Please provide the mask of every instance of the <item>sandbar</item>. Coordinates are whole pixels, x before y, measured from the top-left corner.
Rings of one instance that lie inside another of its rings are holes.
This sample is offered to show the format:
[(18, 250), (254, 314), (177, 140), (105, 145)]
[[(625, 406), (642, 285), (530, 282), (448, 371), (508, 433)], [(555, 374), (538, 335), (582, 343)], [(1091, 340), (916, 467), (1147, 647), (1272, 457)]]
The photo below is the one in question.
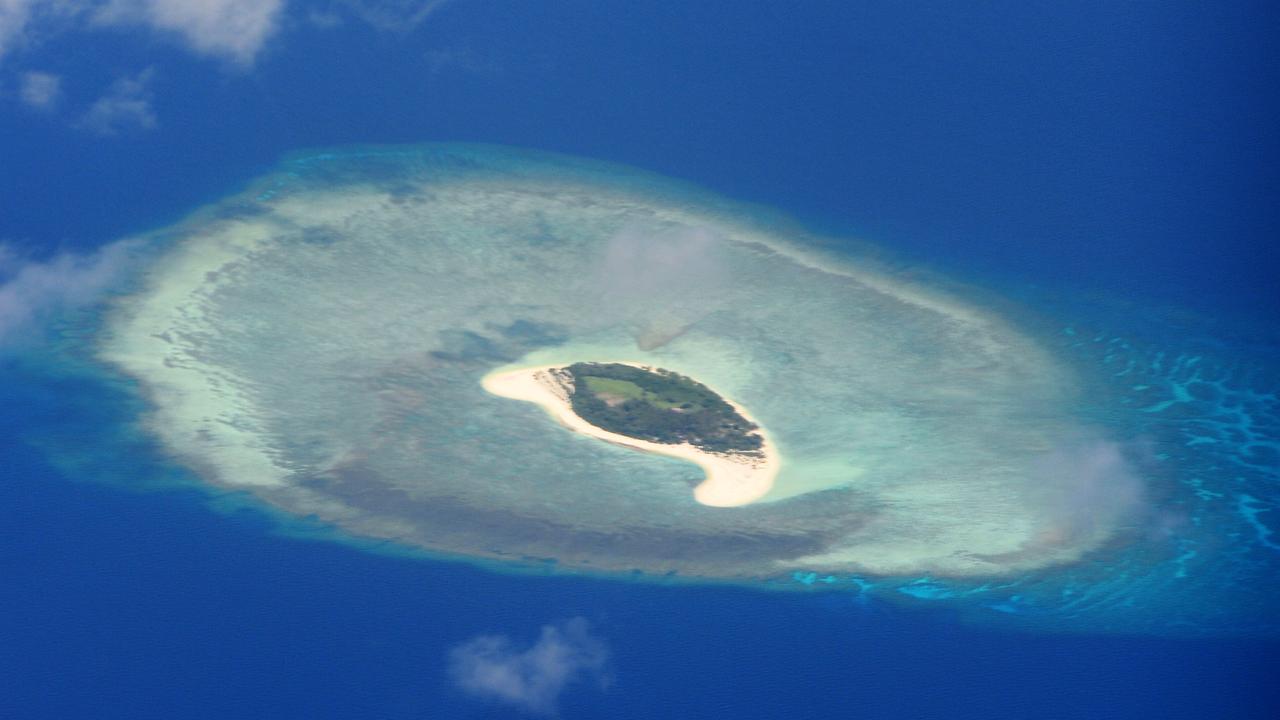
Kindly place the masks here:
[[(710, 452), (687, 443), (671, 444), (651, 442), (608, 431), (589, 423), (574, 412), (570, 404), (571, 382), (563, 365), (545, 365), (511, 370), (495, 371), (482, 378), (483, 389), (497, 396), (535, 403), (560, 423), (572, 431), (631, 449), (668, 456), (694, 463), (703, 469), (706, 477), (693, 491), (694, 499), (701, 504), (714, 507), (735, 507), (750, 504), (765, 496), (772, 488), (781, 464), (780, 455), (762, 426), (759, 431), (764, 441), (758, 456)], [(741, 416), (760, 427), (742, 407), (722, 396)], [(642, 369), (653, 370), (651, 366), (630, 362), (622, 362)]]

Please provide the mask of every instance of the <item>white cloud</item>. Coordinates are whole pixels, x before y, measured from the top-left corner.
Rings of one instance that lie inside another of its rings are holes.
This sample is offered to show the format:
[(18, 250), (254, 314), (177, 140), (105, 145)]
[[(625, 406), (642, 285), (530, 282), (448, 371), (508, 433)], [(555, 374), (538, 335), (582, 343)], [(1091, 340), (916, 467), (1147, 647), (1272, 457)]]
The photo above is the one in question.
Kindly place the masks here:
[(93, 14), (94, 22), (101, 25), (145, 25), (157, 30), (178, 35), (189, 48), (198, 54), (225, 58), (245, 66), (251, 65), (266, 42), (277, 30), (285, 0), (110, 0)]
[(412, 30), (452, 0), (336, 0), (355, 16), (379, 30), (390, 31), (408, 31)]
[(343, 25), (344, 21), (342, 17), (335, 12), (328, 10), (323, 10), (313, 9), (308, 12), (307, 21), (315, 27), (324, 30), (332, 29)]
[(32, 71), (25, 73), (20, 77), (19, 97), (24, 104), (32, 108), (42, 110), (50, 110), (57, 104), (61, 96), (61, 76), (49, 73)]
[(0, 0), (0, 57), (23, 46), (37, 44), (41, 38), (62, 31), (94, 6), (99, 0)]
[(109, 285), (119, 277), (135, 244), (128, 240), (109, 245), (89, 254), (63, 253), (45, 261), (27, 262), (8, 246), (0, 244), (0, 347), (21, 341), (41, 320), (56, 312), (87, 305), (97, 300)]
[(30, 18), (31, 10), (34, 0), (0, 0), (0, 57), (9, 51), (21, 36)]
[(1036, 481), (1026, 490), (1028, 499), (1045, 519), (1039, 542), (1055, 545), (1084, 538), (1099, 537), (1145, 510), (1144, 483), (1123, 447), (1115, 442), (1092, 436), (1064, 437), (1059, 446), (1040, 460), (1034, 476)]
[(564, 623), (544, 626), (537, 641), (528, 646), (516, 645), (508, 636), (486, 635), (473, 638), (450, 651), (450, 674), (459, 688), (470, 695), (508, 705), (532, 714), (555, 715), (561, 693), (569, 685), (582, 680), (591, 680), (602, 686), (606, 683), (609, 652), (605, 642), (593, 635), (586, 620), (577, 617)]
[(227, 59), (244, 66), (251, 65), (265, 44), (279, 28), (286, 0), (0, 0), (0, 58), (22, 44), (37, 44), (39, 38), (84, 29), (86, 25), (99, 27), (140, 26), (175, 36), (194, 53)]
[(437, 48), (429, 51), (423, 56), (431, 73), (436, 74), (454, 70), (480, 76), (498, 76), (503, 74), (505, 70), (503, 64), (467, 48)]
[(104, 136), (113, 136), (128, 130), (150, 130), (158, 124), (152, 104), (151, 80), (154, 74), (153, 69), (149, 68), (136, 75), (118, 79), (89, 109), (76, 125), (80, 128)]

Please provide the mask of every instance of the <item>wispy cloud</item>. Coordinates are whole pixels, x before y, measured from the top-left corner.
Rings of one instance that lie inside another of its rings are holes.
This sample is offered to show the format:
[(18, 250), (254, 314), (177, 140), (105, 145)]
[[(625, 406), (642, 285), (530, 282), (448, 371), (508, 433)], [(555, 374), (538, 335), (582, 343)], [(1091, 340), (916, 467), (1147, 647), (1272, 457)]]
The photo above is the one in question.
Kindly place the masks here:
[(222, 58), (242, 66), (251, 66), (262, 49), (279, 29), (286, 0), (0, 0), (0, 57), (21, 46), (38, 44), (38, 39), (94, 28), (139, 26), (173, 37), (195, 54)]
[(454, 648), (450, 653), (450, 673), (458, 688), (471, 695), (504, 704), (535, 715), (553, 715), (557, 710), (559, 698), (567, 686), (580, 681), (591, 681), (602, 687), (607, 683), (608, 646), (594, 635), (586, 619), (576, 618), (562, 623), (544, 626), (537, 641), (530, 645), (520, 645), (503, 635), (485, 635), (476, 637)]
[(94, 5), (94, 0), (0, 0), (0, 59), (16, 50), (38, 43), (40, 38), (52, 34), (73, 23)]
[(1144, 485), (1138, 470), (1127, 456), (1124, 447), (1112, 441), (1090, 436), (1065, 438), (1056, 449), (1044, 457), (1038, 465), (1034, 483), (1028, 490), (1029, 498), (1047, 520), (1041, 541), (1053, 544), (1090, 537), (1119, 525), (1145, 509)]
[(39, 323), (57, 312), (84, 306), (96, 301), (119, 276), (136, 244), (123, 240), (87, 254), (63, 253), (42, 261), (30, 261), (7, 245), (0, 244), (0, 347), (8, 346), (29, 337)]
[(22, 102), (29, 107), (39, 110), (51, 110), (56, 106), (61, 96), (61, 77), (50, 73), (33, 71), (24, 73), (20, 78), (19, 97)]
[(494, 77), (504, 75), (507, 69), (506, 65), (495, 58), (464, 47), (449, 47), (447, 48), (438, 48), (427, 51), (424, 56), (427, 66), (432, 74), (440, 74), (454, 71), (479, 76)]
[(307, 22), (311, 25), (322, 30), (327, 30), (340, 27), (344, 24), (343, 17), (333, 10), (327, 9), (313, 9), (307, 12)]
[(99, 25), (141, 25), (176, 36), (195, 53), (227, 59), (244, 66), (251, 65), (267, 41), (277, 32), (285, 0), (110, 0), (93, 12), (92, 21)]
[(0, 0), (0, 58), (14, 47), (22, 37), (27, 25), (31, 21), (32, 10), (35, 0)]
[(401, 32), (413, 30), (430, 16), (448, 4), (452, 0), (337, 0), (338, 3), (358, 18), (380, 30)]
[(89, 109), (75, 125), (80, 128), (99, 135), (112, 136), (131, 130), (150, 130), (157, 126), (157, 120), (152, 104), (151, 80), (154, 74), (153, 69), (149, 68), (138, 74), (118, 79)]
[(602, 289), (625, 300), (636, 300), (680, 294), (720, 279), (723, 275), (723, 259), (720, 254), (721, 240), (713, 231), (703, 228), (685, 227), (673, 229), (657, 230), (641, 227), (632, 227), (619, 232), (608, 241), (597, 277)]
[(721, 249), (724, 241), (711, 229), (691, 227), (658, 228), (636, 226), (620, 231), (607, 242), (593, 276), (594, 283), (600, 294), (602, 312), (631, 326), (641, 349), (652, 350), (674, 340), (707, 314), (708, 303), (700, 299), (723, 290), (727, 274)]

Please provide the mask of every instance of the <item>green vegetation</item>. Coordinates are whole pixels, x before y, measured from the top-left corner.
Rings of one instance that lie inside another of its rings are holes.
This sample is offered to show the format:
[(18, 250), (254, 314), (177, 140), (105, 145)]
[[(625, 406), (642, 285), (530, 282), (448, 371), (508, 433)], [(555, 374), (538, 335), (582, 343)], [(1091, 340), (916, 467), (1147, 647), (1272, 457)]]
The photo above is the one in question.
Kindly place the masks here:
[(687, 377), (663, 369), (649, 370), (616, 363), (577, 363), (566, 368), (573, 380), (572, 407), (576, 414), (600, 428), (638, 439), (670, 444), (688, 443), (707, 451), (758, 454), (763, 442), (756, 426), (737, 413), (731, 405), (705, 386)]

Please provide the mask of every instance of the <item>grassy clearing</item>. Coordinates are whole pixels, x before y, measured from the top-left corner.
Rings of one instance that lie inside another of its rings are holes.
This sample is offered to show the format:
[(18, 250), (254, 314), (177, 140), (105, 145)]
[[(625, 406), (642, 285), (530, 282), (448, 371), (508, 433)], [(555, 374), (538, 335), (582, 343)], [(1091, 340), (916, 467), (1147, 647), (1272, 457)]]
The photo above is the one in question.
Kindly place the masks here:
[(594, 393), (608, 399), (623, 402), (630, 400), (641, 400), (659, 409), (666, 410), (676, 408), (688, 411), (700, 410), (703, 406), (697, 402), (699, 398), (695, 393), (683, 392), (678, 388), (665, 388), (661, 391), (654, 392), (641, 387), (632, 381), (588, 375), (584, 377), (587, 387)]
[(648, 394), (644, 389), (632, 382), (625, 380), (592, 376), (584, 376), (584, 380), (591, 391), (598, 394), (604, 394), (624, 400), (635, 399), (645, 399)]

